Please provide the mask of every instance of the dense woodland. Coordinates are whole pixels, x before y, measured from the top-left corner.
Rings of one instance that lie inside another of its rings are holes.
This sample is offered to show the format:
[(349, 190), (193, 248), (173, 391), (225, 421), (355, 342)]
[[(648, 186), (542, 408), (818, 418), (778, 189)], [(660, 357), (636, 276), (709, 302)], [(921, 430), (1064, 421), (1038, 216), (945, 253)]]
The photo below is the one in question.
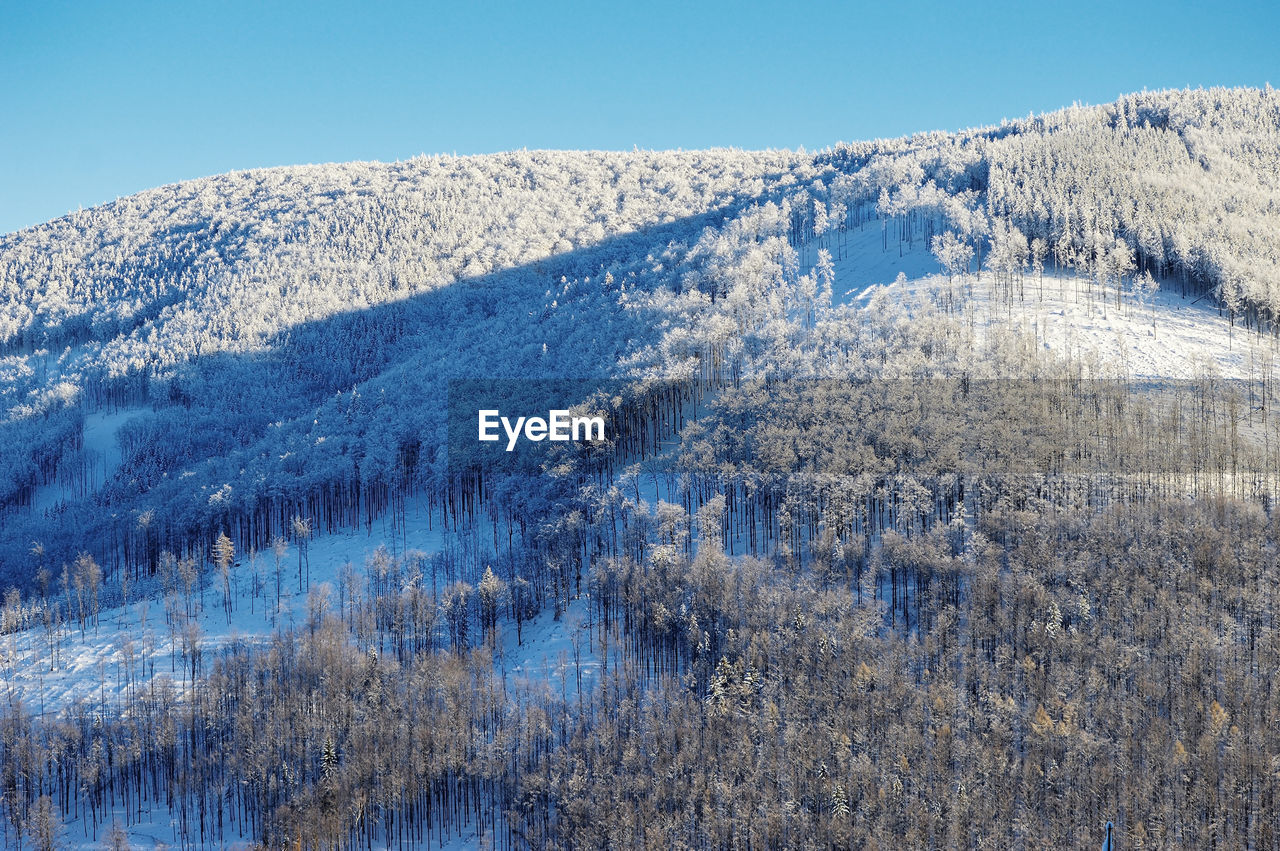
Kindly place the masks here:
[[(9, 696), (0, 715), (0, 808), (9, 845), (50, 849), (81, 834), (119, 845), (129, 825), (169, 812), (177, 842), (211, 848), (243, 836), (269, 847), (410, 847), (473, 831), (497, 848), (1093, 847), (1109, 819), (1127, 848), (1268, 848), (1280, 843), (1276, 606), (1280, 423), (1274, 411), (1280, 101), (1271, 89), (1148, 93), (973, 131), (838, 146), (822, 153), (517, 154), (249, 172), (162, 188), (0, 239), (1, 554), (4, 632), (40, 635), (40, 664), (54, 670), (75, 634), (111, 629), (112, 605), (149, 598), (164, 639), (120, 652), (78, 703), (49, 714)], [(976, 282), (1010, 301), (1034, 301), (1047, 263), (1074, 272), (1081, 300), (1138, 306), (1160, 284), (1212, 299), (1266, 356), (1251, 380), (1134, 381), (1119, 364), (1045, 354), (1026, 333), (974, 326), (969, 306)], [(538, 476), (461, 468), (449, 449), (445, 397), (455, 378), (609, 379), (611, 390), (582, 398), (620, 424), (610, 445), (549, 453)], [(382, 550), (331, 585), (311, 585), (306, 550), (314, 537), (389, 516), (406, 524), (406, 500), (423, 499), (450, 536), (440, 553)], [(884, 252), (931, 251), (940, 274), (917, 298), (844, 304), (831, 265), (869, 228)], [(510, 677), (502, 663), (502, 634), (575, 607), (589, 613), (589, 639), (555, 675)], [(87, 488), (89, 418), (134, 411), (117, 436), (121, 464), (98, 489)], [(198, 614), (261, 608), (263, 631), (215, 652), (203, 650)], [(307, 596), (305, 621), (278, 621), (282, 585)], [(603, 665), (598, 682), (581, 677), (586, 657)]]
[[(1114, 819), (1133, 847), (1270, 847), (1275, 841), (1276, 683), (1276, 529), (1259, 501), (1221, 496), (1105, 499), (1106, 487), (1042, 498), (1017, 471), (974, 485), (971, 509), (947, 522), (926, 505), (915, 515), (885, 510), (886, 490), (854, 504), (865, 523), (847, 526), (832, 500), (804, 547), (779, 541), (769, 557), (727, 556), (725, 532), (742, 535), (720, 494), (691, 514), (675, 503), (610, 510), (605, 494), (592, 514), (543, 527), (509, 582), (489, 570), (473, 585), (422, 559), (378, 553), (338, 589), (313, 588), (305, 622), (205, 659), (183, 613), (227, 598), (182, 576), (194, 568), (164, 557), (171, 643), (103, 673), (124, 682), (123, 696), (107, 717), (92, 697), (53, 721), (11, 704), (0, 737), (9, 841), (45, 848), (49, 811), (83, 821), (102, 836), (168, 807), (189, 842), (211, 846), (246, 833), (269, 845), (376, 847), (437, 841), (469, 823), (499, 847), (893, 847), (982, 847), (1016, 838), (1027, 847), (1086, 847), (1102, 818)], [(495, 631), (544, 607), (562, 609), (574, 598), (590, 600), (591, 644), (546, 680), (509, 679), (497, 673)], [(594, 691), (575, 684), (583, 651), (604, 660), (605, 675)], [(91, 602), (75, 622), (66, 628), (94, 628)], [(780, 508), (779, 529), (804, 515)], [(212, 555), (229, 563), (229, 542)]]

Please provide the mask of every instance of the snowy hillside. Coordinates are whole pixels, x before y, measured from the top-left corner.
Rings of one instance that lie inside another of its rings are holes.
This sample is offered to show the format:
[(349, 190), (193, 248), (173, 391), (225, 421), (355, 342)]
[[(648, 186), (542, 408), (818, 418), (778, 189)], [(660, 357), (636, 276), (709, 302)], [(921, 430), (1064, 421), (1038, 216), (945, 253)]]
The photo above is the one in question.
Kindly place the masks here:
[[(1172, 287), (1250, 327), (1272, 315), (1274, 276), (1271, 197), (1277, 118), (1272, 91), (1211, 91), (1138, 94), (1110, 107), (1081, 108), (983, 130), (841, 146), (815, 155), (726, 151), (621, 154), (548, 152), (295, 168), (233, 174), (156, 189), (0, 239), (1, 441), (7, 450), (0, 471), (0, 561), (9, 580), (28, 587), (41, 562), (29, 553), (39, 541), (53, 566), (85, 549), (112, 570), (156, 558), (160, 550), (207, 545), (220, 528), (259, 548), (282, 529), (273, 520), (337, 487), (380, 507), (388, 488), (439, 486), (440, 398), (448, 377), (585, 376), (688, 369), (649, 347), (662, 327), (669, 347), (707, 311), (690, 297), (743, 297), (757, 313), (825, 246), (836, 259), (840, 291), (943, 271), (932, 241), (949, 232), (969, 259), (951, 270), (1007, 276), (1036, 264), (1129, 292), (1142, 271), (1165, 283), (1158, 310)], [(1082, 318), (1044, 306), (1045, 320), (1024, 322), (1059, 349), (1073, 332), (1113, 349), (1116, 329), (1101, 307)], [(149, 409), (116, 431), (112, 473), (78, 449), (95, 434), (92, 416)], [(1181, 375), (1198, 347), (1167, 340), (1144, 350), (1139, 371)], [(1239, 372), (1230, 332), (1203, 353)], [(353, 523), (355, 508), (327, 510), (326, 528)], [(1223, 337), (1218, 321), (1177, 339)], [(137, 519), (150, 515), (148, 541), (138, 540)], [(1142, 209), (1115, 194), (1123, 185)], [(1019, 297), (1018, 312), (1040, 309)]]
[[(1146, 93), (966, 132), (837, 145), (823, 152), (537, 152), (270, 169), (165, 186), (0, 238), (0, 795), (4, 842), (154, 845), (608, 847), (889, 847), (976, 847), (1014, 824), (1027, 845), (1063, 847), (1101, 815), (1159, 847), (1266, 846), (1276, 704), (1274, 588), (1280, 585), (1273, 510), (1280, 495), (1280, 419), (1273, 416), (1280, 307), (1280, 95), (1243, 89)], [(551, 447), (531, 473), (460, 462), (448, 442), (458, 379), (505, 380), (529, 393), (562, 379), (585, 410), (608, 412), (618, 431), (587, 449)]]
[(874, 297), (902, 303), (922, 298), (939, 305), (950, 304), (984, 328), (1012, 328), (1029, 334), (1048, 351), (1079, 357), (1091, 356), (1128, 377), (1189, 379), (1208, 371), (1225, 378), (1246, 379), (1273, 375), (1269, 363), (1280, 355), (1275, 335), (1260, 335), (1232, 326), (1227, 313), (1211, 293), (1186, 289), (1178, 279), (1153, 279), (1156, 286), (1146, 293), (1133, 286), (1124, 287), (1118, 307), (1113, 289), (1103, 296), (1095, 279), (1071, 269), (1026, 270), (1020, 294), (1010, 301), (992, 273), (948, 282), (935, 256), (922, 244), (901, 251), (881, 249), (882, 237), (878, 224), (873, 223), (847, 236), (841, 259), (833, 259), (835, 299), (853, 307), (866, 308)]

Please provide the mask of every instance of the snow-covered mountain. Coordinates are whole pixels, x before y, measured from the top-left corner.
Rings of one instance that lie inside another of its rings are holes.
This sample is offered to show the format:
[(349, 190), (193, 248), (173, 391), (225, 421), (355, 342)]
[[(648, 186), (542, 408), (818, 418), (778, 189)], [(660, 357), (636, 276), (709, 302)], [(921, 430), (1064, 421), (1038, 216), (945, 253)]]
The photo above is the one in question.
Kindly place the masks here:
[[(983, 128), (798, 151), (540, 152), (269, 169), (165, 186), (0, 238), (0, 752), (4, 838), (50, 845), (64, 821), (75, 841), (141, 842), (561, 847), (794, 845), (968, 847), (1010, 832), (1049, 848), (1126, 811), (1117, 831), (1160, 843), (1268, 844), (1264, 818), (1274, 752), (1273, 619), (1275, 500), (1280, 489), (1280, 425), (1272, 410), (1280, 282), (1280, 96), (1268, 88), (1153, 92)], [(544, 475), (481, 473), (451, 463), (448, 410), (460, 378), (533, 389), (555, 379), (629, 428), (606, 452), (550, 454)], [(1246, 813), (1229, 818), (1182, 803), (1194, 794)], [(1129, 392), (1191, 378), (1154, 405)], [(1109, 769), (1122, 749), (1142, 772)]]
[[(1172, 307), (1169, 291), (1198, 300), (1190, 330), (1213, 352), (1231, 345), (1216, 316), (1225, 308), (1228, 324), (1269, 322), (1279, 305), (1280, 100), (1270, 89), (1139, 93), (1108, 106), (1082, 107), (971, 131), (838, 146), (819, 153), (717, 151), (625, 154), (539, 152), (276, 169), (231, 174), (159, 188), (0, 238), (0, 442), (4, 447), (0, 484), (0, 562), (9, 581), (27, 584), (39, 565), (29, 550), (39, 541), (50, 564), (84, 549), (113, 568), (168, 548), (205, 544), (221, 527), (265, 541), (278, 531), (269, 521), (250, 534), (240, 519), (273, 504), (299, 504), (338, 484), (356, 491), (439, 475), (440, 400), (448, 377), (627, 375), (648, 367), (668, 372), (718, 334), (719, 296), (744, 301), (728, 311), (748, 338), (768, 323), (743, 317), (800, 280), (824, 247), (834, 258), (836, 307), (847, 291), (945, 272), (1019, 283), (1007, 313), (1063, 342), (1075, 327), (1114, 348), (1115, 318)], [(1028, 294), (1022, 280), (1045, 269), (1089, 282), (1085, 322)], [(1184, 374), (1177, 360), (1190, 354), (1173, 345), (1167, 362), (1147, 369)], [(152, 545), (135, 545), (138, 518), (149, 517)], [(1164, 288), (1158, 297), (1134, 291), (1146, 275)], [(952, 234), (947, 256), (935, 255), (933, 240)], [(1101, 322), (1110, 299), (1121, 306)]]

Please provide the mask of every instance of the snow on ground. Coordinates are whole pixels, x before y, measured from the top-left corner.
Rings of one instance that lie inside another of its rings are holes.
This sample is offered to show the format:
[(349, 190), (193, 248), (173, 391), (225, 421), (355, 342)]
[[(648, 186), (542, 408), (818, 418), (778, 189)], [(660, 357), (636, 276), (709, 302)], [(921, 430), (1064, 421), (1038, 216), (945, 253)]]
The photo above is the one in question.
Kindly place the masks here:
[[(69, 851), (73, 849), (101, 849), (108, 846), (107, 839), (115, 823), (125, 832), (130, 849), (165, 849), (177, 847), (193, 847), (190, 836), (184, 841), (180, 827), (180, 814), (173, 811), (162, 801), (152, 801), (143, 804), (141, 813), (126, 814), (123, 807), (117, 806), (100, 815), (96, 832), (88, 817), (72, 818), (64, 822), (62, 840), (58, 846)], [(479, 835), (474, 822), (462, 826), (460, 832), (443, 838), (438, 829), (432, 830), (429, 841), (420, 846), (445, 851), (463, 851), (493, 847), (491, 832)], [(224, 836), (220, 842), (209, 840), (199, 847), (216, 847), (229, 851), (244, 851), (260, 847), (252, 836), (248, 825), (226, 823), (223, 828)], [(381, 845), (375, 844), (373, 848), (391, 848), (392, 844)]]
[[(101, 816), (95, 832), (88, 816), (65, 821), (59, 849), (99, 849), (110, 847), (107, 841), (115, 823), (126, 833), (129, 849), (166, 849), (176, 847), (190, 847), (190, 839), (184, 844), (179, 827), (179, 816), (162, 802), (143, 803), (142, 813), (125, 814), (123, 807), (114, 807), (105, 814), (105, 820)], [(247, 851), (257, 846), (255, 841), (233, 826), (225, 825), (223, 840), (216, 846), (227, 851)]]
[(600, 637), (598, 625), (594, 622), (588, 596), (573, 599), (557, 621), (551, 609), (544, 610), (523, 626), (518, 639), (514, 622), (504, 621), (503, 634), (496, 660), (499, 673), (521, 685), (545, 687), (554, 695), (571, 702), (582, 692), (590, 692), (599, 681), (602, 665), (598, 642)]
[[(1274, 338), (1261, 336), (1242, 327), (1233, 328), (1208, 300), (1182, 296), (1172, 286), (1141, 302), (1127, 291), (1117, 309), (1113, 290), (1106, 299), (1087, 295), (1088, 282), (1074, 276), (1045, 273), (1042, 284), (1029, 275), (1025, 283), (1025, 301), (1003, 304), (993, 296), (994, 277), (987, 272), (973, 282), (973, 298), (964, 308), (980, 329), (1009, 326), (1031, 334), (1044, 349), (1084, 360), (1091, 358), (1130, 378), (1188, 379), (1210, 372), (1232, 379), (1260, 378), (1273, 373), (1272, 365), (1280, 354)], [(908, 294), (930, 288), (945, 291), (946, 277), (934, 276), (886, 286), (891, 295), (904, 287)], [(952, 284), (958, 296), (968, 285), (958, 280)]]
[[(1159, 292), (1140, 301), (1127, 282), (1120, 307), (1116, 308), (1114, 289), (1107, 287), (1105, 298), (1091, 282), (1064, 269), (1060, 274), (1049, 268), (1040, 279), (1028, 272), (1023, 279), (1023, 299), (1008, 305), (995, 296), (996, 278), (988, 271), (950, 284), (957, 298), (966, 296), (972, 283), (973, 296), (963, 308), (979, 329), (1007, 326), (1030, 332), (1045, 350), (1080, 356), (1093, 355), (1132, 378), (1192, 378), (1209, 368), (1225, 378), (1258, 378), (1272, 373), (1269, 363), (1280, 360), (1275, 338), (1263, 336), (1239, 326), (1234, 328), (1209, 296), (1182, 296), (1178, 282), (1161, 280)], [(871, 223), (848, 234), (844, 254), (838, 257), (836, 245), (830, 247), (837, 279), (834, 286), (837, 302), (866, 307), (877, 290), (883, 287), (891, 300), (910, 298), (932, 290), (945, 294), (948, 281), (922, 239), (910, 247), (898, 245), (892, 235), (885, 249), (879, 225)], [(804, 258), (810, 263), (816, 262), (816, 249)]]
[[(60, 667), (50, 672), (46, 638), (40, 629), (0, 637), (0, 700), (23, 700), (29, 712), (50, 715), (84, 698), (95, 711), (124, 693), (123, 675), (127, 667), (143, 665), (142, 686), (154, 677), (170, 677), (179, 689), (185, 683), (180, 652), (172, 653), (164, 616), (164, 600), (152, 598), (101, 613), (99, 628), (63, 641)], [(524, 624), (518, 636), (514, 622), (504, 620), (494, 659), (498, 670), (512, 685), (541, 692), (571, 702), (598, 685), (603, 667), (599, 625), (594, 622), (589, 597), (573, 599), (558, 619), (550, 608)], [(273, 622), (281, 626), (301, 625), (306, 619), (306, 593), (297, 592), (297, 549), (292, 547), (282, 562), (284, 593), (280, 610), (274, 610), (274, 555), (259, 555), (260, 576), (266, 590), (261, 598), (252, 600), (248, 559), (240, 557), (238, 591), (230, 624), (220, 604), (221, 594), (214, 579), (205, 590), (205, 610), (199, 619), (205, 656), (234, 641), (270, 635)], [(407, 548), (430, 554), (457, 544), (458, 535), (427, 527), (425, 507), (417, 504), (407, 511), (406, 529), (396, 530), (385, 515), (371, 528), (314, 538), (309, 553), (312, 588), (326, 584), (336, 592), (342, 567), (350, 562), (362, 578), (365, 561), (381, 546), (402, 554)], [(129, 836), (129, 847), (146, 848), (172, 847), (182, 842), (175, 815), (161, 802), (150, 802), (141, 814), (108, 813), (94, 836), (87, 818), (70, 818), (63, 827), (66, 848), (95, 848), (103, 846), (114, 816)], [(451, 850), (487, 847), (490, 836), (480, 837), (472, 825), (454, 838), (432, 838), (431, 846)], [(254, 844), (231, 827), (223, 848), (250, 848)], [(473, 538), (491, 538), (491, 530), (470, 534)]]
[(116, 436), (125, 424), (137, 418), (151, 415), (150, 407), (140, 406), (109, 412), (96, 412), (85, 416), (82, 431), (82, 447), (78, 452), (68, 453), (60, 464), (54, 481), (38, 487), (33, 495), (31, 510), (37, 513), (56, 508), (61, 503), (88, 496), (105, 484), (120, 466), (123, 460)]
[[(0, 699), (10, 703), (21, 700), (31, 714), (51, 715), (85, 699), (96, 711), (109, 706), (131, 686), (136, 690), (167, 676), (180, 691), (190, 678), (183, 668), (181, 635), (171, 634), (166, 622), (164, 597), (154, 595), (101, 611), (96, 629), (91, 623), (82, 634), (74, 625), (57, 642), (57, 665), (51, 665), (50, 637), (41, 626), (0, 637)], [(281, 599), (276, 607), (275, 557), (269, 550), (252, 558), (240, 552), (233, 575), (232, 613), (225, 613), (220, 577), (206, 572), (199, 623), (201, 655), (207, 660), (233, 642), (259, 640), (278, 628), (303, 627), (307, 618), (309, 591), (299, 586), (298, 547), (292, 543), (281, 561)], [(311, 592), (328, 595), (330, 611), (336, 610), (345, 566), (352, 565), (357, 581), (364, 582), (366, 561), (382, 546), (395, 556), (414, 550), (428, 555), (451, 551), (483, 552), (492, 545), (492, 528), (487, 526), (460, 531), (441, 529), (438, 515), (429, 519), (424, 501), (410, 500), (402, 527), (394, 527), (385, 513), (370, 526), (314, 537), (307, 552)], [(587, 598), (574, 599), (558, 621), (550, 608), (523, 625), (519, 643), (514, 623), (505, 620), (497, 659), (501, 672), (523, 683), (542, 680), (558, 695), (568, 699), (598, 683), (601, 661), (594, 648), (598, 635)], [(440, 576), (441, 587), (459, 578), (475, 583), (477, 576)], [(260, 594), (252, 595), (255, 562)]]
[[(57, 665), (51, 665), (52, 653), (49, 637), (41, 626), (0, 637), (0, 700), (22, 700), (30, 713), (54, 713), (81, 699), (108, 705), (124, 692), (131, 670), (136, 688), (164, 675), (181, 688), (186, 678), (182, 669), (182, 638), (171, 634), (166, 623), (164, 596), (154, 595), (101, 611), (96, 629), (91, 622), (83, 634), (75, 627), (57, 643)], [(201, 652), (205, 659), (233, 641), (265, 636), (278, 627), (302, 626), (306, 622), (308, 591), (299, 587), (298, 547), (292, 543), (281, 561), (281, 598), (276, 608), (275, 556), (269, 551), (257, 554), (256, 560), (240, 552), (233, 575), (231, 617), (224, 611), (221, 579), (211, 572), (205, 572), (202, 610), (198, 617)], [(366, 560), (382, 545), (395, 555), (413, 549), (429, 555), (451, 549), (475, 551), (488, 533), (443, 531), (437, 517), (430, 523), (424, 502), (411, 500), (403, 527), (395, 529), (386, 513), (370, 526), (313, 538), (307, 554), (311, 590), (329, 594), (331, 610), (336, 608), (344, 565), (351, 564), (362, 581)], [(256, 599), (252, 593), (255, 564), (261, 590)]]
[[(830, 252), (836, 272), (836, 280), (833, 288), (835, 300), (843, 304), (868, 295), (870, 287), (892, 283), (900, 273), (910, 280), (923, 278), (938, 271), (939, 267), (923, 239), (917, 239), (911, 244), (899, 244), (893, 230), (889, 229), (887, 243), (880, 224), (873, 221), (846, 232), (842, 237), (834, 233), (827, 241), (826, 248)], [(802, 250), (801, 263), (808, 266), (816, 265), (818, 246), (811, 243)]]
[[(1076, 277), (1045, 274), (1043, 302), (1037, 292), (1035, 299), (1006, 312), (1005, 321), (1031, 331), (1046, 349), (1064, 353), (1094, 352), (1102, 362), (1119, 365), (1125, 374), (1135, 378), (1191, 378), (1210, 369), (1227, 378), (1256, 378), (1272, 373), (1269, 364), (1276, 356), (1275, 340), (1240, 327), (1233, 329), (1208, 298), (1182, 297), (1175, 285), (1165, 281), (1164, 289), (1141, 302), (1127, 291), (1118, 310), (1111, 299), (1105, 305), (1095, 298), (1091, 304), (1084, 294), (1086, 284)], [(983, 287), (988, 315), (996, 322), (1001, 311), (990, 303), (990, 286)]]

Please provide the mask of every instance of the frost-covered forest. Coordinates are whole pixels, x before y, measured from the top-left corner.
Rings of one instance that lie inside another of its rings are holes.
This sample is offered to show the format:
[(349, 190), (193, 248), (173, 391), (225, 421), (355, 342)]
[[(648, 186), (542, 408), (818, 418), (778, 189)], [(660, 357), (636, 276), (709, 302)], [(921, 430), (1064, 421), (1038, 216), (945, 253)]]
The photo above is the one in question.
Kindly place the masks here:
[[(10, 847), (104, 843), (364, 847), (459, 843), (502, 847), (1093, 847), (1108, 820), (1126, 847), (1271, 847), (1279, 841), (1277, 623), (1280, 421), (1273, 416), (1280, 290), (1280, 97), (1270, 89), (1152, 92), (974, 130), (834, 146), (822, 152), (537, 152), (248, 171), (160, 188), (0, 238), (0, 632), (0, 811)], [(537, 476), (459, 465), (447, 446), (448, 394), (455, 379), (573, 379), (616, 426), (607, 446), (549, 451)]]

